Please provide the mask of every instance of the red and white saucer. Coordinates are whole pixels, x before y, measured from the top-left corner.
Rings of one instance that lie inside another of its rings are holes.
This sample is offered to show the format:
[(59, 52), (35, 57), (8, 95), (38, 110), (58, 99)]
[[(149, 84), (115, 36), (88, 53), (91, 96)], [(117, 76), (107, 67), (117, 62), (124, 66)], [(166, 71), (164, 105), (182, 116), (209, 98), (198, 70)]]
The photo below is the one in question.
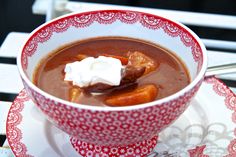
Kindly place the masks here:
[[(193, 157), (236, 157), (236, 95), (225, 85), (220, 81), (214, 77), (205, 79), (200, 89), (189, 108), (181, 116), (178, 120), (160, 134), (158, 143), (154, 150), (150, 155), (150, 157), (168, 156)], [(73, 147), (69, 135), (68, 135), (52, 125), (49, 121), (47, 121), (35, 106), (24, 90), (22, 90), (13, 103), (8, 114), (6, 130), (9, 144), (13, 152), (16, 157), (44, 157), (48, 156), (53, 157), (80, 157), (80, 156)]]

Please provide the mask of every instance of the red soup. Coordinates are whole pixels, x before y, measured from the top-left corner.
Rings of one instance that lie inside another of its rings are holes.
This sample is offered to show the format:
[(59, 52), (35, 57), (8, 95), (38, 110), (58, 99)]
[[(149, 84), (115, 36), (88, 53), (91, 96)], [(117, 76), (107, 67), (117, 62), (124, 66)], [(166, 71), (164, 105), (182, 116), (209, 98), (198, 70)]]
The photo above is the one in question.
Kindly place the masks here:
[[(170, 51), (156, 44), (137, 39), (122, 37), (100, 37), (98, 38), (94, 38), (78, 41), (62, 47), (51, 53), (40, 62), (34, 76), (34, 83), (42, 90), (50, 94), (65, 100), (86, 105), (107, 106), (127, 106), (145, 103), (166, 97), (182, 89), (190, 83), (190, 78), (187, 69), (181, 60)], [(69, 81), (65, 81), (65, 68), (66, 64), (85, 59), (88, 57), (98, 57), (100, 56), (111, 57), (120, 60), (122, 64), (121, 79), (120, 85), (113, 86), (102, 83), (91, 85), (87, 87), (81, 87), (74, 85)]]

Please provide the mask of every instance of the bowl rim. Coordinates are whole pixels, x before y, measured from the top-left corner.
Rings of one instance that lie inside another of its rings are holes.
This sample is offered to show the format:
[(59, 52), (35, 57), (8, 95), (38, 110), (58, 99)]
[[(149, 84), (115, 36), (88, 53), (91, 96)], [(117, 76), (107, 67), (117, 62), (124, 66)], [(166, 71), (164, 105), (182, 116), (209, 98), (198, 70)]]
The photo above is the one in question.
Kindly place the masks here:
[[(199, 83), (204, 79), (208, 61), (207, 58), (207, 51), (203, 43), (199, 37), (190, 29), (186, 26), (179, 22), (164, 16), (156, 14), (153, 14), (141, 11), (122, 9), (114, 9), (98, 10), (94, 10), (81, 12), (73, 12), (56, 18), (52, 20), (46, 22), (41, 25), (33, 30), (28, 36), (25, 40), (17, 56), (17, 66), (21, 77), (30, 88), (46, 98), (52, 100), (57, 103), (55, 104), (59, 103), (80, 109), (90, 110), (95, 111), (125, 111), (142, 109), (158, 105), (169, 102), (172, 100), (178, 99), (178, 97), (182, 96), (186, 93), (187, 93), (192, 89)], [(197, 75), (187, 86), (175, 93), (171, 95), (158, 100), (138, 105), (128, 106), (117, 107), (101, 106), (93, 106), (84, 104), (80, 104), (67, 101), (47, 93), (36, 86), (26, 75), (23, 69), (22, 63), (21, 61), (22, 53), (25, 47), (28, 42), (33, 36), (36, 33), (40, 30), (45, 27), (49, 24), (53, 23), (59, 20), (68, 18), (72, 16), (76, 15), (100, 12), (106, 12), (104, 11), (123, 12), (133, 12), (135, 13), (149, 15), (158, 17), (176, 24), (177, 25), (188, 32), (199, 45), (202, 51), (202, 60), (203, 60), (201, 68)]]

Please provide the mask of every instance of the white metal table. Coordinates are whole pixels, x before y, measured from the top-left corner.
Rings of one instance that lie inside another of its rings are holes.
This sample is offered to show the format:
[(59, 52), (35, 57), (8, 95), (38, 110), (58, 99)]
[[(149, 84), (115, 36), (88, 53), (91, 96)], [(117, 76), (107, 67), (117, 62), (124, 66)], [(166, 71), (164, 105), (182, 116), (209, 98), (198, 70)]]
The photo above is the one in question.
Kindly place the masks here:
[[(235, 30), (236, 32), (236, 17), (232, 16), (218, 15), (202, 13), (197, 13), (171, 10), (153, 9), (133, 7), (110, 5), (101, 4), (85, 3), (62, 1), (58, 4), (52, 3), (52, 2), (48, 4), (46, 1), (36, 1), (33, 7), (33, 12), (39, 14), (46, 14), (46, 19), (49, 20), (57, 16), (57, 15), (75, 11), (86, 11), (96, 9), (131, 9), (153, 13), (172, 18), (185, 24), (196, 26), (201, 26), (213, 28), (221, 28)], [(6, 132), (5, 125), (6, 117), (12, 101), (14, 100), (14, 98), (23, 88), (17, 68), (15, 59), (20, 49), (23, 44), (25, 39), (28, 37), (28, 33), (18, 32), (10, 32), (3, 43), (0, 48), (0, 116), (1, 114), (0, 123), (0, 133), (2, 142), (4, 142), (4, 136)], [(231, 52), (219, 51), (208, 49), (209, 66), (211, 66), (229, 63), (236, 63), (236, 42), (232, 41), (226, 41), (214, 39), (202, 39), (206, 46), (215, 49), (227, 49)], [(231, 89), (236, 94), (236, 74), (229, 74), (225, 75), (217, 76), (217, 77), (223, 80)], [(52, 5), (48, 7), (45, 7), (45, 5)], [(6, 141), (3, 146), (7, 146)], [(50, 8), (49, 11), (45, 8)], [(1, 148), (0, 150), (0, 157), (1, 155)], [(217, 21), (221, 21), (220, 23)]]

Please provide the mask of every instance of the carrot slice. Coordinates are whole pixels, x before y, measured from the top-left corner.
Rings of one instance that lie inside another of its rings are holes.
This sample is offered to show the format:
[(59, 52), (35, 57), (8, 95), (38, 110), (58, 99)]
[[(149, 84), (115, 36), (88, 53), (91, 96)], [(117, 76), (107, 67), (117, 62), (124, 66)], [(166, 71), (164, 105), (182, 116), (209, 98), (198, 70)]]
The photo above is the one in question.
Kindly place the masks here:
[(77, 61), (80, 61), (88, 57), (90, 57), (84, 54), (79, 54), (75, 57), (79, 60)]
[(123, 65), (127, 65), (128, 63), (128, 58), (121, 56), (111, 55), (107, 54), (103, 54), (102, 56), (115, 58), (120, 60), (122, 64)]
[(155, 85), (151, 84), (147, 84), (149, 85), (146, 85), (139, 87), (132, 91), (119, 94), (108, 97), (105, 101), (106, 104), (110, 106), (128, 106), (140, 104), (149, 102), (154, 101), (158, 93), (158, 89)]
[(77, 102), (79, 97), (81, 93), (81, 89), (77, 87), (73, 87), (69, 89), (69, 101), (73, 102)]

